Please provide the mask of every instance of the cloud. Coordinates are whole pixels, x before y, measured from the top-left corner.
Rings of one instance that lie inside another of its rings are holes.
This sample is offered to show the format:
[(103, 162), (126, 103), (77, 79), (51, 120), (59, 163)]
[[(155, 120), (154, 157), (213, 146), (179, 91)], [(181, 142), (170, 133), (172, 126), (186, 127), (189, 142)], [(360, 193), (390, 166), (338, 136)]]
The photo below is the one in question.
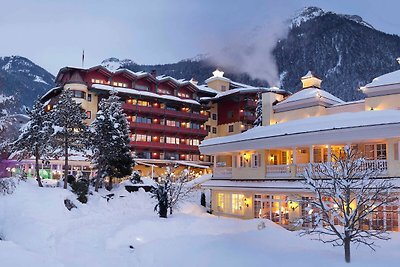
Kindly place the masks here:
[(210, 53), (212, 61), (219, 66), (233, 72), (240, 73), (248, 73), (252, 78), (257, 79), (266, 80), (270, 86), (279, 86), (279, 74), (277, 65), (274, 57), (272, 53), (279, 39), (282, 39), (286, 37), (289, 29), (287, 22), (279, 20), (274, 20), (255, 28), (250, 31), (237, 32), (235, 35), (221, 41), (220, 46), (217, 44)]

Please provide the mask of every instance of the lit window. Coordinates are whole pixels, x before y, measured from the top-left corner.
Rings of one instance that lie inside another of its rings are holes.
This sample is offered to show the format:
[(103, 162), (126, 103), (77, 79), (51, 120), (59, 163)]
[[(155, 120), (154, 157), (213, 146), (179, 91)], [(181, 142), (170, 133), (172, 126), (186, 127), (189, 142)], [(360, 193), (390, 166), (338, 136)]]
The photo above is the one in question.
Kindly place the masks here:
[(222, 193), (218, 193), (217, 196), (217, 207), (218, 211), (223, 211), (225, 206), (225, 195)]
[(244, 211), (242, 206), (243, 204), (244, 195), (242, 194), (232, 194), (232, 213), (235, 214), (242, 214), (243, 212)]

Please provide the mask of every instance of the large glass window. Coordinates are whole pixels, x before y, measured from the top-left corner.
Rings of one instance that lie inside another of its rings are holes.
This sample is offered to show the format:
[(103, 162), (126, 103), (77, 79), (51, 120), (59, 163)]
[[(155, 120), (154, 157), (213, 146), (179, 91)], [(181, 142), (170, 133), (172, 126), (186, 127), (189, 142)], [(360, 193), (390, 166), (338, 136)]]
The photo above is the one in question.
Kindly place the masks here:
[(242, 194), (232, 194), (232, 199), (231, 197), (232, 203), (232, 214), (243, 214), (244, 210), (243, 207), (243, 203), (244, 195)]
[(279, 195), (273, 195), (259, 194), (254, 196), (254, 213), (255, 217), (268, 219), (279, 224), (285, 225), (289, 225), (289, 216), (287, 200), (287, 196)]

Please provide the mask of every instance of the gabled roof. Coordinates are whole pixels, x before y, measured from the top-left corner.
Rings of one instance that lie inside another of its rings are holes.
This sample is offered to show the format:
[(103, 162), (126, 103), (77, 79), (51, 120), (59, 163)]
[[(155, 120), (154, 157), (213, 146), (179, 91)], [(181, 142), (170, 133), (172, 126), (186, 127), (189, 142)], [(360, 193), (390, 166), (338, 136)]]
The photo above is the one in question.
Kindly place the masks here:
[(278, 112), (294, 109), (307, 107), (310, 106), (316, 106), (318, 105), (328, 107), (337, 104), (344, 103), (344, 101), (334, 96), (328, 92), (318, 88), (313, 87), (309, 88), (303, 89), (290, 96), (284, 100), (278, 103), (274, 106), (274, 110)]

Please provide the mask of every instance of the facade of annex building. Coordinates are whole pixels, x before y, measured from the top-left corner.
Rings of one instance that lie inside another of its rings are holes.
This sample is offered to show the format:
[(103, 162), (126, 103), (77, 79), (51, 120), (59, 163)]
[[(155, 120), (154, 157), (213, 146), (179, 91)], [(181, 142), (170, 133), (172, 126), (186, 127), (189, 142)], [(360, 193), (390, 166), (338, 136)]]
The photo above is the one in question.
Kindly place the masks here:
[[(400, 70), (379, 77), (361, 89), (367, 98), (357, 101), (345, 102), (321, 89), (321, 80), (310, 72), (302, 77), (303, 89), (289, 97), (273, 92), (267, 92), (262, 94), (263, 108), (263, 126), (257, 127), (240, 134), (204, 140), (200, 146), (201, 153), (214, 157), (213, 178), (203, 184), (203, 188), (211, 190), (211, 207), (214, 214), (248, 219), (253, 218), (266, 218), (291, 229), (297, 219), (304, 216), (307, 210), (298, 199), (313, 196), (312, 192), (308, 191), (302, 181), (304, 170), (309, 163), (321, 163), (330, 161), (333, 155), (337, 155), (344, 146), (355, 146), (365, 157), (365, 167), (380, 171), (380, 176), (392, 178), (396, 183), (400, 176)], [(366, 227), (383, 229), (399, 231), (399, 208), (397, 203), (392, 206), (387, 206), (369, 218)]]
[[(49, 111), (56, 103), (62, 90), (71, 90), (75, 101), (81, 104), (87, 115), (86, 123), (90, 123), (95, 119), (100, 99), (108, 97), (111, 90), (117, 91), (123, 103), (122, 107), (127, 116), (130, 126), (131, 149), (136, 159), (135, 169), (142, 171), (142, 175), (155, 177), (163, 175), (166, 170), (162, 168), (165, 164), (178, 163), (183, 169), (188, 167), (200, 174), (210, 172), (210, 166), (213, 162), (211, 157), (201, 155), (198, 148), (201, 141), (206, 138), (240, 133), (252, 127), (255, 117), (256, 99), (259, 92), (275, 92), (279, 95), (288, 95), (285, 91), (275, 88), (255, 87), (248, 85), (237, 83), (225, 77), (223, 72), (218, 70), (213, 72), (213, 76), (206, 80), (204, 85), (200, 85), (193, 79), (189, 81), (179, 80), (169, 76), (157, 76), (155, 72), (134, 72), (127, 69), (120, 69), (113, 72), (102, 66), (96, 66), (91, 68), (63, 67), (56, 76), (56, 87), (48, 91), (41, 100)], [(41, 171), (45, 177), (56, 178), (62, 174), (62, 162), (52, 162), (48, 165), (43, 165)], [(89, 176), (93, 174), (89, 161), (84, 159), (74, 162), (70, 173), (75, 174), (80, 171)], [(33, 161), (25, 160), (24, 165), (25, 171), (31, 172)]]

